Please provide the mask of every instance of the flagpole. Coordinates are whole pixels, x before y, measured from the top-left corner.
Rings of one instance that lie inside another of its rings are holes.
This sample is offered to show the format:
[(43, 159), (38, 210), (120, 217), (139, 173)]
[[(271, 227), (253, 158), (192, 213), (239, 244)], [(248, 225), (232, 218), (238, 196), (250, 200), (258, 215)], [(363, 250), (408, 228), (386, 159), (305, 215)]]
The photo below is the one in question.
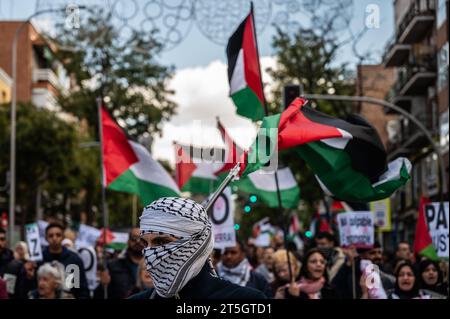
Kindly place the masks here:
[[(101, 208), (103, 219), (103, 250), (102, 257), (103, 271), (107, 271), (107, 263), (105, 250), (107, 239), (107, 232), (109, 221), (108, 211), (106, 206), (106, 202), (105, 179), (105, 175), (103, 161), (103, 135), (101, 115), (102, 107), (102, 97), (98, 97), (97, 100), (98, 124), (98, 129), (100, 148), (100, 164), (101, 186)], [(108, 299), (107, 283), (104, 286), (104, 299)]]
[(206, 212), (210, 211), (209, 210), (223, 191), (238, 174), (240, 170), (241, 163), (239, 161), (230, 171), (226, 178), (221, 183), (218, 188), (213, 194), (210, 199), (204, 200), (206, 201), (202, 203), (202, 206), (204, 206)]
[[(287, 251), (287, 257), (289, 273), (290, 283), (292, 280), (292, 274), (290, 256), (287, 243), (287, 232), (289, 225), (286, 227), (285, 225), (283, 208), (281, 194), (279, 185), (278, 172), (277, 174), (278, 169), (275, 169), (274, 175), (276, 186), (277, 195), (278, 203), (278, 208), (282, 217), (282, 225), (284, 229), (285, 233), (285, 238), (284, 238), (286, 253)], [(267, 117), (268, 113), (268, 109), (264, 93), (264, 87), (262, 79), (262, 72), (259, 57), (259, 51), (256, 30), (256, 26), (254, 16), (254, 8), (253, 1), (251, 1), (250, 6), (251, 16), (254, 29), (254, 35), (258, 66), (260, 73), (260, 79), (261, 85), (264, 110)]]

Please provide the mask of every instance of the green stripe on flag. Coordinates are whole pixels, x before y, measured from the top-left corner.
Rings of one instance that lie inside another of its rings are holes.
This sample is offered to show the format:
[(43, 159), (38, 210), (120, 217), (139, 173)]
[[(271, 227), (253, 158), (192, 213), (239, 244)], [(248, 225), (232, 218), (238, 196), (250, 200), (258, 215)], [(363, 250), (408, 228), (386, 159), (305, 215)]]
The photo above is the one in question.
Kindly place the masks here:
[(177, 192), (170, 188), (161, 185), (138, 179), (133, 173), (130, 169), (128, 169), (112, 182), (108, 187), (108, 189), (135, 194), (139, 196), (142, 204), (147, 205), (159, 198), (164, 197), (176, 197), (180, 195)]
[(296, 149), (300, 155), (306, 162), (329, 191), (336, 197), (341, 200), (357, 202), (368, 202), (383, 199), (389, 196), (400, 187), (403, 186), (410, 177), (407, 169), (403, 166), (400, 170), (398, 178), (389, 180), (374, 187), (369, 179), (365, 176), (352, 168), (350, 155), (344, 150), (334, 148), (322, 142), (313, 142), (297, 147)]
[[(240, 191), (257, 195), (267, 206), (272, 207), (279, 207), (278, 202), (278, 196), (276, 191), (269, 191), (258, 188), (257, 189), (248, 177), (247, 178), (243, 178), (235, 182), (233, 185), (236, 185)], [(282, 205), (285, 208), (297, 208), (300, 197), (300, 191), (298, 187), (294, 187), (292, 188), (280, 190)]]
[(260, 128), (256, 139), (251, 146), (248, 152), (248, 155), (246, 159), (245, 168), (241, 176), (245, 176), (259, 169), (269, 162), (273, 155), (277, 156), (279, 154), (275, 154), (278, 141), (278, 125), (280, 121), (281, 114), (277, 114), (270, 116), (264, 117), (262, 124)]
[(427, 246), (419, 252), (419, 255), (426, 257), (431, 260), (435, 261), (439, 261), (439, 258), (436, 252), (436, 250), (432, 243), (431, 244)]
[(247, 87), (232, 94), (231, 97), (233, 101), (237, 108), (237, 114), (249, 118), (253, 120), (260, 120), (264, 117), (265, 111), (264, 107), (259, 100), (256, 94), (247, 86)]
[(185, 184), (182, 188), (182, 191), (194, 193), (204, 194), (208, 194), (213, 193), (218, 185), (218, 184), (217, 180), (215, 180), (204, 178), (192, 176)]

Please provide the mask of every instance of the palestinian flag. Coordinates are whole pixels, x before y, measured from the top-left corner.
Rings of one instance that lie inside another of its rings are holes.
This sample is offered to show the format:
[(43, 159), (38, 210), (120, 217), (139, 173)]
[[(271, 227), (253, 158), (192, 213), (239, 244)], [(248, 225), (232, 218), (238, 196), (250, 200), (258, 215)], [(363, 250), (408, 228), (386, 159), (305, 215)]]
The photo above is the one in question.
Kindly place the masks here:
[(197, 158), (192, 155), (197, 154), (202, 154), (201, 150), (196, 151), (193, 147), (174, 143), (176, 155), (176, 180), (178, 186), (182, 191), (203, 194), (209, 194), (213, 192), (220, 181), (217, 176), (217, 173), (222, 165), (222, 162), (217, 161), (215, 162), (202, 160), (201, 155)]
[(424, 256), (431, 260), (439, 260), (429, 232), (426, 220), (425, 213), (425, 205), (430, 202), (428, 198), (421, 197), (419, 204), (419, 208), (417, 221), (416, 228), (414, 246), (414, 253), (420, 256)]
[(264, 117), (265, 111), (265, 101), (263, 91), (256, 37), (253, 15), (253, 9), (250, 13), (244, 20), (230, 38), (226, 49), (228, 65), (228, 76), (230, 88), (230, 95), (237, 108), (237, 114), (255, 120), (260, 120)]
[(219, 176), (220, 175), (229, 172), (236, 165), (244, 151), (236, 144), (218, 118), (217, 121), (217, 125), (225, 145), (225, 156), (223, 166), (214, 174)]
[[(113, 232), (108, 229), (107, 228), (106, 235), (106, 243), (105, 248), (108, 248), (116, 250), (123, 250), (127, 247), (127, 243), (129, 238), (129, 233)], [(101, 231), (100, 235), (98, 239), (98, 243), (103, 246), (104, 244), (104, 227), (99, 230)]]
[[(352, 202), (370, 202), (388, 197), (396, 190), (405, 184), (410, 177), (411, 164), (407, 158), (399, 158), (387, 164), (387, 155), (383, 145), (375, 129), (361, 117), (352, 114), (346, 121), (328, 116), (304, 105), (306, 100), (298, 98), (281, 114), (265, 117), (262, 126), (263, 130), (248, 152), (241, 157), (241, 175), (245, 175), (265, 165), (276, 152), (293, 147), (315, 173), (320, 185), (326, 194), (340, 200)], [(264, 135), (271, 143), (265, 149), (260, 145)]]
[(290, 218), (289, 232), (288, 230), (289, 235), (293, 235), (293, 236), (297, 234), (300, 230), (300, 226), (297, 214), (293, 213)]
[[(275, 176), (273, 172), (256, 171), (234, 182), (240, 191), (257, 195), (267, 206), (276, 208), (279, 207)], [(300, 197), (300, 190), (290, 168), (286, 167), (287, 168), (278, 169), (278, 177), (282, 206), (283, 208), (297, 208)]]
[[(233, 182), (233, 185), (238, 187), (239, 191), (257, 195), (268, 207), (279, 207), (275, 176), (273, 172), (269, 173), (261, 171), (256, 171), (241, 179)], [(300, 190), (294, 177), (291, 170), (288, 168), (278, 169), (278, 177), (282, 206), (285, 208), (297, 208), (300, 196)], [(224, 126), (218, 120), (218, 128), (221, 133), (224, 142), (226, 146), (226, 159), (223, 166), (216, 174), (218, 175), (230, 171), (236, 164), (243, 152), (243, 150), (239, 148), (227, 132)]]
[(154, 160), (151, 155), (145, 147), (128, 139), (120, 127), (115, 123), (106, 110), (102, 107), (101, 112), (101, 123), (103, 139), (102, 144), (104, 179), (103, 184), (109, 189), (138, 195), (143, 205), (148, 205), (153, 201), (162, 197), (179, 196), (179, 190), (172, 178), (164, 169), (161, 164)]

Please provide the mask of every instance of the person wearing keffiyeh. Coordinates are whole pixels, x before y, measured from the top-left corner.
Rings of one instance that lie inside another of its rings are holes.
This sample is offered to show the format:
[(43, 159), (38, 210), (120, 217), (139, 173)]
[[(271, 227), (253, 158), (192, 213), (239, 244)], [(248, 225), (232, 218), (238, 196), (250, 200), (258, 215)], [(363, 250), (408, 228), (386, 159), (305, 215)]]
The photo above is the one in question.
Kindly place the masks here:
[(133, 299), (148, 299), (169, 298), (192, 299), (223, 299), (234, 298), (255, 299), (266, 298), (263, 294), (254, 289), (241, 287), (218, 278), (213, 269), (209, 257), (214, 247), (214, 241), (211, 230), (211, 223), (203, 206), (189, 199), (166, 197), (157, 200), (145, 207), (140, 218), (141, 239), (144, 245), (143, 254), (147, 269), (153, 280), (154, 288), (129, 297)]

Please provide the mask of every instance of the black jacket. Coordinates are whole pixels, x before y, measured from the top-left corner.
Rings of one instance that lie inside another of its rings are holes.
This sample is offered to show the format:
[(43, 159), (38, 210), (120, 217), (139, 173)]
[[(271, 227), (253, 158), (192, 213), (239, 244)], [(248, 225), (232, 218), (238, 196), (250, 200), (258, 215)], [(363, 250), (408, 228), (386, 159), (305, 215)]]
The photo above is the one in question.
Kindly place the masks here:
[[(206, 263), (198, 275), (189, 281), (179, 293), (180, 299), (266, 299), (266, 296), (261, 292), (252, 288), (242, 287), (228, 281), (222, 280), (212, 274), (208, 263)], [(154, 289), (150, 289), (132, 296), (128, 299), (149, 299), (154, 292)], [(164, 299), (158, 295), (155, 294), (155, 299)]]
[[(334, 278), (332, 282), (332, 286), (336, 288), (342, 298), (347, 299), (353, 299), (353, 290), (352, 267), (344, 263)], [(359, 266), (360, 264), (360, 258), (355, 258), (355, 285), (356, 299), (360, 299), (362, 295), (362, 289), (361, 291), (360, 281), (362, 274)], [(386, 291), (393, 288), (395, 279), (391, 278), (393, 277), (380, 271), (380, 276), (382, 285), (384, 290)]]
[(61, 254), (53, 254), (49, 252), (49, 248), (47, 246), (43, 251), (43, 263), (50, 262), (55, 260), (63, 264), (65, 268), (69, 265), (74, 265), (78, 266), (79, 270), (80, 278), (80, 288), (72, 288), (70, 291), (73, 296), (78, 299), (85, 299), (90, 297), (86, 276), (83, 263), (80, 257), (74, 252), (64, 247)]
[(249, 280), (247, 283), (246, 287), (253, 288), (260, 291), (265, 294), (268, 298), (272, 298), (273, 297), (273, 293), (272, 289), (270, 285), (264, 277), (260, 274), (255, 272), (256, 271), (251, 271)]
[[(80, 257), (72, 251), (64, 247), (61, 254), (53, 254), (49, 252), (49, 248), (45, 247), (43, 250), (43, 261), (38, 264), (38, 268), (45, 263), (54, 261), (55, 260), (61, 263), (65, 268), (69, 265), (74, 265), (78, 266), (80, 279), (79, 282), (79, 288), (73, 288), (69, 291), (76, 299), (86, 299), (90, 297), (88, 286), (83, 263)], [(22, 265), (16, 284), (16, 298), (28, 298), (30, 291), (31, 291), (37, 288), (37, 276), (36, 276), (38, 269), (36, 271), (34, 278), (27, 278), (25, 270)]]
[(14, 259), (14, 255), (12, 251), (10, 249), (6, 248), (0, 253), (0, 276), (3, 277), (5, 270), (9, 263)]
[[(130, 296), (132, 292), (136, 285), (137, 279), (137, 270), (138, 266), (132, 261), (127, 252), (125, 254), (108, 262), (107, 266), (109, 274), (111, 278), (111, 282), (108, 286), (108, 299), (124, 299)], [(99, 285), (96, 290), (94, 294), (94, 299), (103, 299), (103, 286)]]

